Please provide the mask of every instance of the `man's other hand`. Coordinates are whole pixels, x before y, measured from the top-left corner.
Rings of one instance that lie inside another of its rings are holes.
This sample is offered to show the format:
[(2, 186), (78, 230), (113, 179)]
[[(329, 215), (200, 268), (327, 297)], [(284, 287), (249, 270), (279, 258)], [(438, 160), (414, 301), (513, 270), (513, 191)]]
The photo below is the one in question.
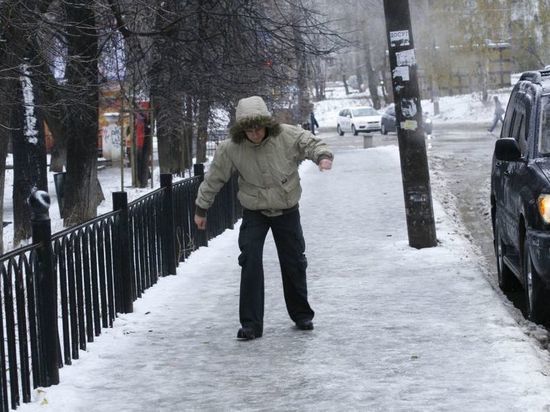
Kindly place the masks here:
[(205, 230), (206, 228), (206, 223), (207, 219), (206, 217), (202, 217), (195, 214), (194, 219), (194, 221), (196, 225), (199, 230)]

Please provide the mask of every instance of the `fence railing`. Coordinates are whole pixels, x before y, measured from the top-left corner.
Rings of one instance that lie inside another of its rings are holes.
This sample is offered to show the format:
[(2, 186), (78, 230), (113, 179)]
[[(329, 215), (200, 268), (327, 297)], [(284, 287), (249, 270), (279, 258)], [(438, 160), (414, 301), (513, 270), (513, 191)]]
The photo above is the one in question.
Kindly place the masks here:
[(236, 184), (235, 177), (221, 190), (208, 214), (208, 231), (198, 231), (193, 222), (196, 194), (204, 173), (203, 165), (196, 165), (195, 176), (172, 184), (172, 175), (162, 174), (160, 188), (128, 204), (125, 191), (113, 193), (113, 211), (82, 224), (52, 235), (48, 213), (49, 199), (44, 192), (36, 192), (31, 199), (32, 211), (33, 244), (13, 251), (0, 257), (1, 278), (0, 287), (0, 411), (15, 409), (22, 402), (30, 402), (32, 389), (59, 383), (59, 368), (71, 364), (94, 338), (101, 334), (102, 329), (111, 327), (118, 313), (133, 312), (133, 302), (148, 288), (155, 284), (160, 276), (175, 274), (179, 262), (200, 246), (206, 246), (209, 240), (232, 226), (243, 215), (236, 199)]

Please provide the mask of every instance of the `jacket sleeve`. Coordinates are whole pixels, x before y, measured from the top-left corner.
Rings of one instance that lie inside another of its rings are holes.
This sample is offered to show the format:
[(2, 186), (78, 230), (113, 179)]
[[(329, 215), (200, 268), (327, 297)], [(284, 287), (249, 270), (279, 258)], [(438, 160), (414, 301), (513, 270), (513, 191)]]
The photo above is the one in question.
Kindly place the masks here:
[(199, 187), (197, 197), (195, 203), (197, 207), (196, 211), (198, 215), (206, 216), (206, 210), (210, 208), (217, 194), (225, 184), (231, 177), (235, 169), (227, 153), (226, 147), (224, 144), (220, 144), (215, 153), (214, 158), (205, 176), (204, 180)]
[(325, 158), (332, 160), (334, 156), (328, 145), (308, 131), (300, 128), (294, 128), (298, 135), (297, 138), (297, 143), (299, 150), (304, 158), (314, 161), (318, 165), (320, 161)]

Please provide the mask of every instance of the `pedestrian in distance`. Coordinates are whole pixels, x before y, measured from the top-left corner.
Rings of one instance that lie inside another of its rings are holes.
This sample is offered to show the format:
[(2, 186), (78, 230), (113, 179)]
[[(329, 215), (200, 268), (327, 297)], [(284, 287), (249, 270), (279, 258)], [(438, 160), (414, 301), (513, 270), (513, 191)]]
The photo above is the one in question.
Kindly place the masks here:
[(499, 121), (503, 124), (503, 116), (505, 112), (505, 111), (499, 99), (498, 100), (498, 96), (494, 96), (493, 98), (495, 106), (494, 112), (494, 116), (492, 125), (488, 128), (488, 131), (491, 132), (495, 129)]
[(311, 132), (314, 136), (315, 134), (315, 129), (320, 127), (317, 121), (313, 111), (311, 111), (310, 114), (310, 121), (309, 123), (311, 128)]
[(285, 302), (289, 316), (299, 330), (312, 330), (314, 313), (308, 302), (306, 276), (307, 260), (298, 204), (302, 192), (298, 168), (302, 160), (308, 159), (314, 161), (322, 171), (331, 169), (333, 154), (326, 144), (299, 126), (278, 123), (272, 116), (262, 98), (257, 95), (239, 100), (236, 110), (236, 120), (230, 131), (230, 138), (220, 143), (207, 173), (198, 190), (194, 220), (199, 230), (205, 230), (207, 223), (207, 211), (212, 204), (216, 195), (234, 172), (238, 173), (238, 198), (243, 208), (243, 215), (239, 233), (238, 244), (241, 252), (238, 259), (241, 270), (239, 313), (241, 326), (236, 337), (243, 340), (259, 338), (263, 335), (264, 295), (263, 249), (267, 233), (271, 228), (280, 264)]

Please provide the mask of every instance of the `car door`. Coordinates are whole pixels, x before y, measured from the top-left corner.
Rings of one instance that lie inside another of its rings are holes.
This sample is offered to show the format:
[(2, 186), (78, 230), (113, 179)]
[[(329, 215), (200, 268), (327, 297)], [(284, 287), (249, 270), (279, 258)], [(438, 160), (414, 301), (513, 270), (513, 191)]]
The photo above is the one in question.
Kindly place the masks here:
[(514, 119), (511, 130), (511, 136), (517, 141), (521, 151), (521, 160), (513, 162), (508, 162), (504, 176), (503, 182), (505, 209), (504, 208), (506, 221), (505, 224), (508, 241), (514, 248), (519, 255), (520, 247), (519, 243), (520, 223), (520, 216), (522, 213), (522, 198), (521, 194), (524, 188), (527, 174), (528, 146), (528, 137), (533, 126), (534, 120), (532, 113), (533, 98), (528, 91), (519, 91), (515, 100), (514, 115)]
[[(510, 244), (512, 231), (510, 227), (511, 214), (511, 210), (508, 205), (507, 199), (510, 195), (509, 190), (509, 182), (511, 166), (509, 161), (494, 159), (493, 174), (492, 178), (493, 190), (495, 195), (496, 211), (496, 219), (495, 224), (505, 244)], [(517, 89), (514, 89), (510, 97), (508, 106), (502, 127), (501, 133), (501, 137), (513, 137), (518, 124), (517, 113), (515, 101), (516, 101)]]
[(342, 120), (342, 127), (344, 131), (349, 132), (350, 132), (351, 128), (351, 111), (348, 109), (346, 109), (344, 113), (344, 116)]
[[(492, 189), (495, 197), (496, 209), (496, 219), (495, 224), (499, 227), (499, 232), (506, 244), (509, 243), (507, 229), (505, 231), (507, 218), (505, 192), (505, 177), (507, 180), (509, 173), (508, 168), (510, 162), (496, 159), (493, 159), (492, 184)], [(516, 111), (514, 105), (516, 89), (514, 89), (510, 97), (508, 106), (501, 131), (501, 137), (511, 137), (513, 134), (513, 129), (515, 122)]]

